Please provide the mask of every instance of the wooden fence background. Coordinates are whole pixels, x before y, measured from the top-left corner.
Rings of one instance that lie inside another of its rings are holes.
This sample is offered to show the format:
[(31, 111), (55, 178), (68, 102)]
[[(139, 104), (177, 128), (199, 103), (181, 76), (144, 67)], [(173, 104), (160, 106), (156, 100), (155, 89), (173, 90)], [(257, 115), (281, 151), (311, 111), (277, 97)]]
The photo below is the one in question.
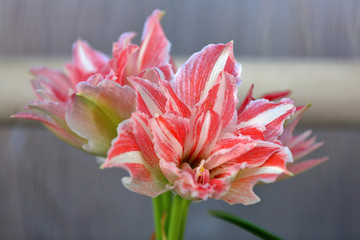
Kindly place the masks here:
[[(187, 55), (202, 48), (206, 44), (234, 40), (236, 55), (258, 58), (279, 59), (299, 58), (303, 61), (326, 58), (352, 60), (358, 66), (360, 54), (360, 2), (355, 0), (297, 0), (293, 1), (255, 0), (198, 0), (170, 1), (160, 0), (106, 0), (102, 1), (92, 0), (1, 0), (0, 5), (0, 58), (5, 70), (8, 59), (38, 56), (46, 60), (48, 56), (70, 56), (71, 44), (78, 38), (85, 39), (96, 48), (111, 53), (111, 44), (124, 31), (133, 30), (141, 34), (143, 22), (155, 7), (167, 11), (162, 21), (165, 30), (173, 45), (172, 49), (173, 55)], [(121, 184), (120, 180), (126, 173), (120, 169), (100, 170), (94, 158), (63, 143), (38, 124), (19, 121), (4, 121), (0, 122), (0, 239), (148, 239), (153, 229), (150, 199), (127, 191)], [(329, 88), (344, 95), (350, 94), (347, 101), (330, 99), (324, 116), (341, 120), (335, 122), (324, 119), (302, 125), (299, 132), (311, 127), (320, 141), (324, 141), (325, 145), (309, 157), (329, 156), (330, 160), (317, 168), (288, 180), (274, 184), (258, 186), (255, 190), (263, 201), (251, 206), (229, 205), (219, 201), (196, 203), (191, 206), (185, 239), (257, 239), (242, 230), (207, 215), (205, 210), (214, 209), (229, 211), (255, 223), (287, 239), (360, 239), (360, 174), (360, 128), (357, 122), (348, 118), (353, 113), (358, 117), (360, 109), (354, 104), (360, 95), (359, 80), (356, 73), (345, 79), (339, 74), (339, 85), (316, 85), (319, 92)], [(11, 81), (16, 84), (22, 80), (0, 71), (1, 84)], [(311, 88), (317, 81), (309, 71), (309, 77), (303, 82)], [(316, 98), (316, 88), (301, 93), (311, 99)], [(1, 98), (0, 111), (13, 100)], [(355, 87), (345, 91), (341, 86), (342, 81)], [(0, 95), (9, 94), (8, 90), (0, 86)], [(22, 94), (13, 89), (14, 96)], [(268, 81), (277, 81), (275, 76)], [(338, 113), (345, 112), (346, 118)]]

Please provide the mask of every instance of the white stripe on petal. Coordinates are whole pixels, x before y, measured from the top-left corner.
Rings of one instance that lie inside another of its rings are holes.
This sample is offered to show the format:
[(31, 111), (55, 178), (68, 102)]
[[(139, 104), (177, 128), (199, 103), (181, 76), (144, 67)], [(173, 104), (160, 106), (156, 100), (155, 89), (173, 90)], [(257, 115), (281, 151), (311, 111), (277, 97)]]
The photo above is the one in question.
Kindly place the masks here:
[(277, 106), (274, 108), (272, 108), (255, 116), (255, 117), (245, 122), (241, 122), (239, 127), (243, 127), (255, 125), (259, 125), (259, 123), (263, 123), (261, 124), (266, 125), (270, 123), (288, 111), (294, 108), (294, 105), (292, 104), (287, 104), (283, 105)]
[(209, 78), (202, 92), (200, 99), (203, 98), (214, 85), (221, 71), (223, 71), (229, 56), (229, 46), (227, 45), (222, 52), (215, 63)]

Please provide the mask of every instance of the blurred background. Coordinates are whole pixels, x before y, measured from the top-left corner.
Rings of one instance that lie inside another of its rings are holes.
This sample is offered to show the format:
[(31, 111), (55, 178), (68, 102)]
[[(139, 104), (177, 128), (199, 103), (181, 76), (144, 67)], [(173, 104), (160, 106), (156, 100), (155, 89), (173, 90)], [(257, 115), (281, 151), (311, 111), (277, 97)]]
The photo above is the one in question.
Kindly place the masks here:
[(172, 44), (172, 53), (179, 66), (194, 52), (211, 43), (234, 41), (235, 54), (243, 66), (243, 83), (239, 89), (239, 97), (243, 98), (251, 83), (255, 83), (255, 97), (270, 91), (291, 89), (297, 106), (312, 102), (312, 106), (305, 114), (297, 129), (298, 133), (310, 128), (320, 141), (326, 142), (322, 147), (307, 158), (329, 156), (329, 161), (305, 173), (285, 181), (269, 185), (262, 185), (254, 188), (263, 201), (251, 206), (229, 205), (224, 202), (210, 200), (204, 203), (193, 203), (190, 209), (185, 239), (257, 239), (251, 235), (238, 228), (206, 215), (208, 209), (224, 210), (242, 217), (286, 239), (360, 239), (360, 190), (358, 186), (360, 182), (360, 106), (360, 2), (335, 0), (302, 0), (288, 1), (258, 0), (200, 0), (196, 1), (134, 0), (60, 0), (56, 1), (38, 0), (1, 0), (0, 5), (0, 226), (0, 239), (149, 239), (153, 229), (152, 220), (152, 210), (150, 198), (130, 192), (123, 187), (120, 181), (127, 173), (120, 169), (101, 170), (93, 157), (69, 146), (59, 140), (38, 123), (9, 119), (10, 115), (21, 110), (26, 103), (34, 98), (29, 81), (31, 77), (28, 73), (29, 66), (44, 65), (61, 68), (64, 62), (70, 60), (72, 43), (77, 39), (85, 39), (95, 48), (110, 55), (112, 44), (122, 32), (131, 30), (138, 33), (137, 44), (146, 18), (156, 7), (167, 11), (162, 20), (164, 30)]

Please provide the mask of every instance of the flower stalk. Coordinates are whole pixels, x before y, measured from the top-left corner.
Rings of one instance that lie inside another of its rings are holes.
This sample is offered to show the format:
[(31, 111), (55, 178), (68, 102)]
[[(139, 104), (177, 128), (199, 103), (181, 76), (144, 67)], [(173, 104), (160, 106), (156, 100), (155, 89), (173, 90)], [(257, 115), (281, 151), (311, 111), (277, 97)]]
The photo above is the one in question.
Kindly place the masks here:
[(173, 195), (172, 192), (166, 192), (154, 198), (153, 199), (154, 222), (155, 228), (155, 240), (182, 240), (184, 235), (188, 210), (191, 201), (187, 200), (183, 198), (178, 195)]

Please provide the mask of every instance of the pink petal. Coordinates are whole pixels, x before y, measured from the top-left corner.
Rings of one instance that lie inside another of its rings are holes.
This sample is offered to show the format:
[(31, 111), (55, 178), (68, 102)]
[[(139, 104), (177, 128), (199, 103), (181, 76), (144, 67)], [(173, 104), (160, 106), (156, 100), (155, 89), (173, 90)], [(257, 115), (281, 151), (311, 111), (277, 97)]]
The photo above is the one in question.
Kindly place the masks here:
[(207, 95), (208, 91), (215, 85), (219, 74), (223, 71), (233, 75), (235, 77), (237, 84), (240, 80), (240, 66), (233, 57), (233, 43), (229, 42), (228, 44), (209, 45), (205, 47), (199, 52), (192, 55), (185, 64), (180, 67), (174, 77), (174, 89), (180, 99), (189, 106), (193, 106), (200, 101), (201, 98)]
[(291, 93), (291, 91), (289, 90), (284, 90), (286, 91), (282, 91), (270, 93), (266, 94), (259, 98), (261, 98), (266, 99), (270, 101), (273, 101), (278, 100), (285, 97), (289, 96)]
[(156, 114), (161, 114), (165, 112), (166, 98), (158, 86), (145, 79), (137, 77), (128, 77), (129, 80), (136, 90), (137, 100), (137, 110), (146, 114), (155, 118)]
[(186, 199), (195, 201), (202, 200), (206, 200), (212, 198), (218, 199), (226, 193), (230, 184), (230, 178), (217, 179), (213, 179), (209, 180), (206, 184), (204, 183), (199, 183), (196, 179), (196, 174), (193, 170), (188, 163), (184, 162), (181, 166), (181, 172), (179, 177), (174, 183), (174, 188), (177, 194)]
[(263, 165), (256, 168), (250, 168), (239, 171), (237, 175), (235, 180), (232, 182), (231, 187), (227, 194), (220, 199), (224, 200), (230, 204), (240, 203), (245, 205), (257, 203), (261, 199), (253, 192), (253, 188), (255, 184), (261, 181), (265, 183), (270, 183), (275, 181), (280, 174), (286, 172), (285, 162), (289, 161), (289, 150), (286, 151), (281, 151), (277, 153), (272, 155)]
[(67, 64), (66, 67), (69, 73), (74, 85), (81, 81), (85, 81), (89, 76), (95, 73), (106, 72), (107, 65), (109, 60), (107, 56), (100, 52), (93, 49), (88, 43), (84, 41), (78, 40), (73, 45), (73, 50), (72, 63)]
[(159, 81), (162, 80), (169, 80), (173, 78), (173, 74), (171, 65), (169, 64), (164, 65), (159, 67), (156, 67), (148, 68), (142, 71), (139, 75), (140, 78), (146, 79), (153, 83), (158, 84)]
[(94, 77), (100, 76), (101, 80), (96, 85), (91, 82), (92, 78), (91, 78), (86, 82), (82, 82), (77, 85), (77, 94), (83, 96), (83, 97), (99, 106), (104, 112), (108, 116), (116, 122), (120, 123), (121, 121), (131, 117), (131, 113), (135, 111), (136, 107), (135, 96), (135, 90), (127, 86), (121, 86), (117, 83), (111, 80), (104, 79), (99, 75), (95, 75)]
[(134, 136), (132, 132), (132, 120), (126, 120), (119, 125), (118, 130), (118, 137), (113, 141), (108, 153), (108, 157), (106, 161), (102, 166), (102, 168), (120, 167), (126, 169), (130, 173), (130, 177), (125, 177), (121, 180), (125, 187), (132, 191), (152, 197), (155, 197), (165, 191), (166, 191), (166, 180), (145, 161)]
[(115, 72), (118, 78), (117, 82), (123, 85), (128, 84), (126, 73), (125, 75), (126, 66), (131, 58), (131, 57), (139, 48), (137, 45), (131, 44), (131, 40), (135, 37), (136, 34), (132, 32), (125, 32), (120, 36), (118, 42), (113, 43), (113, 59), (110, 60), (109, 64), (111, 65)]
[(111, 144), (111, 140), (116, 137), (116, 128), (119, 122), (115, 121), (109, 116), (108, 116), (100, 106), (81, 95), (73, 94), (70, 99), (68, 104), (66, 108), (66, 121), (70, 128), (80, 136), (88, 140), (88, 144), (83, 146), (84, 150), (96, 155), (105, 156)]
[[(160, 160), (160, 166), (162, 171), (170, 183), (174, 182), (174, 181), (177, 176), (178, 169), (182, 160), (184, 149), (185, 140), (187, 135), (189, 131), (189, 120), (169, 113), (164, 115), (154, 118), (150, 120), (150, 125), (154, 138), (153, 140), (154, 144), (154, 148), (158, 157)], [(163, 161), (167, 163), (161, 162)]]
[(67, 101), (69, 95), (69, 91), (74, 89), (70, 80), (63, 72), (56, 70), (44, 67), (38, 67), (36, 68), (31, 68), (31, 73), (35, 75), (36, 79), (32, 81), (32, 85), (35, 92), (36, 92), (42, 89), (46, 90), (49, 95), (63, 102)]
[(42, 122), (52, 133), (64, 141), (71, 145), (80, 149), (82, 149), (82, 147), (86, 142), (86, 140), (75, 134), (67, 125), (65, 121), (64, 116), (65, 115), (63, 106), (58, 103), (45, 100), (40, 101), (34, 101), (29, 104), (26, 108), (27, 108), (26, 112), (21, 112), (11, 116), (13, 118), (20, 118), (33, 120)]
[(238, 117), (238, 128), (243, 128), (253, 126), (263, 131), (264, 136), (265, 140), (270, 141), (274, 141), (283, 131), (283, 125), (284, 121), (292, 115), (295, 111), (295, 107), (292, 100), (288, 99), (283, 99), (278, 103), (274, 103), (264, 99), (260, 99), (251, 102), (246, 108)]
[(244, 136), (249, 136), (251, 139), (256, 140), (264, 140), (264, 136), (260, 126), (250, 126), (241, 128), (236, 128), (231, 132), (237, 136), (243, 135)]
[(221, 126), (222, 129), (226, 127), (236, 116), (236, 106), (238, 101), (237, 96), (237, 90), (235, 82), (235, 78), (230, 74), (225, 72), (221, 72), (218, 77), (217, 81), (218, 83), (211, 88), (208, 93), (206, 98), (200, 103), (199, 110), (201, 111), (205, 111), (208, 109), (212, 109), (221, 116), (222, 125)]
[[(213, 170), (212, 174), (215, 175), (221, 174), (227, 171), (227, 169), (236, 166), (241, 169), (258, 167), (268, 161), (271, 156), (280, 151), (283, 151), (283, 147), (277, 144), (270, 142), (261, 141), (257, 141), (256, 146), (250, 145), (248, 148), (248, 151), (244, 151), (240, 154), (233, 158), (225, 162), (220, 166)], [(251, 142), (247, 143), (251, 144)]]
[(305, 106), (297, 107), (295, 112), (293, 116), (292, 116), (287, 120), (285, 121), (284, 126), (284, 130), (282, 135), (280, 137), (279, 135), (279, 140), (284, 144), (282, 145), (287, 145), (292, 137), (293, 132), (296, 126), (305, 110), (309, 108), (311, 106), (309, 105)]
[(210, 157), (205, 161), (204, 167), (209, 170), (213, 169), (230, 161), (240, 156), (249, 151), (257, 145), (257, 142), (245, 137), (234, 137), (232, 138), (224, 138), (217, 142), (212, 152)]
[[(319, 158), (315, 159), (300, 161), (302, 162), (291, 163), (287, 165), (288, 171), (295, 175), (297, 175), (314, 167), (328, 160), (328, 157), (322, 157), (324, 158)], [(280, 177), (286, 177), (285, 178), (289, 176), (284, 174)], [(282, 179), (284, 178), (280, 178)]]
[(190, 109), (178, 98), (176, 94), (173, 90), (169, 82), (167, 81), (161, 81), (159, 82), (160, 86), (165, 93), (167, 99), (166, 108), (165, 107), (166, 112), (173, 112), (177, 113), (185, 118), (190, 118), (191, 114)]
[(246, 107), (251, 101), (256, 100), (252, 97), (253, 87), (254, 89), (254, 84), (252, 84), (249, 90), (247, 95), (241, 104), (237, 111), (238, 113), (239, 114), (243, 112), (243, 111)]
[[(187, 162), (191, 165), (196, 165), (203, 159), (207, 159), (210, 153), (217, 141), (221, 128), (221, 120), (219, 115), (210, 109), (205, 112), (201, 112), (193, 119), (191, 125), (190, 123), (191, 128), (187, 138), (185, 148), (185, 152), (188, 156), (188, 160)], [(191, 149), (188, 153), (187, 149)]]
[(154, 144), (153, 139), (154, 137), (149, 126), (149, 122), (148, 117), (144, 114), (140, 112), (136, 112), (132, 114), (133, 126), (133, 131), (138, 145), (141, 151), (144, 158), (148, 165), (160, 172), (159, 160), (154, 149)]
[(142, 37), (142, 41), (138, 55), (137, 60), (137, 65), (139, 70), (140, 70), (152, 67), (156, 67), (164, 65), (169, 62), (169, 53), (171, 45), (165, 35), (160, 23), (160, 20), (164, 14), (164, 12), (156, 9), (148, 18), (145, 23)]

